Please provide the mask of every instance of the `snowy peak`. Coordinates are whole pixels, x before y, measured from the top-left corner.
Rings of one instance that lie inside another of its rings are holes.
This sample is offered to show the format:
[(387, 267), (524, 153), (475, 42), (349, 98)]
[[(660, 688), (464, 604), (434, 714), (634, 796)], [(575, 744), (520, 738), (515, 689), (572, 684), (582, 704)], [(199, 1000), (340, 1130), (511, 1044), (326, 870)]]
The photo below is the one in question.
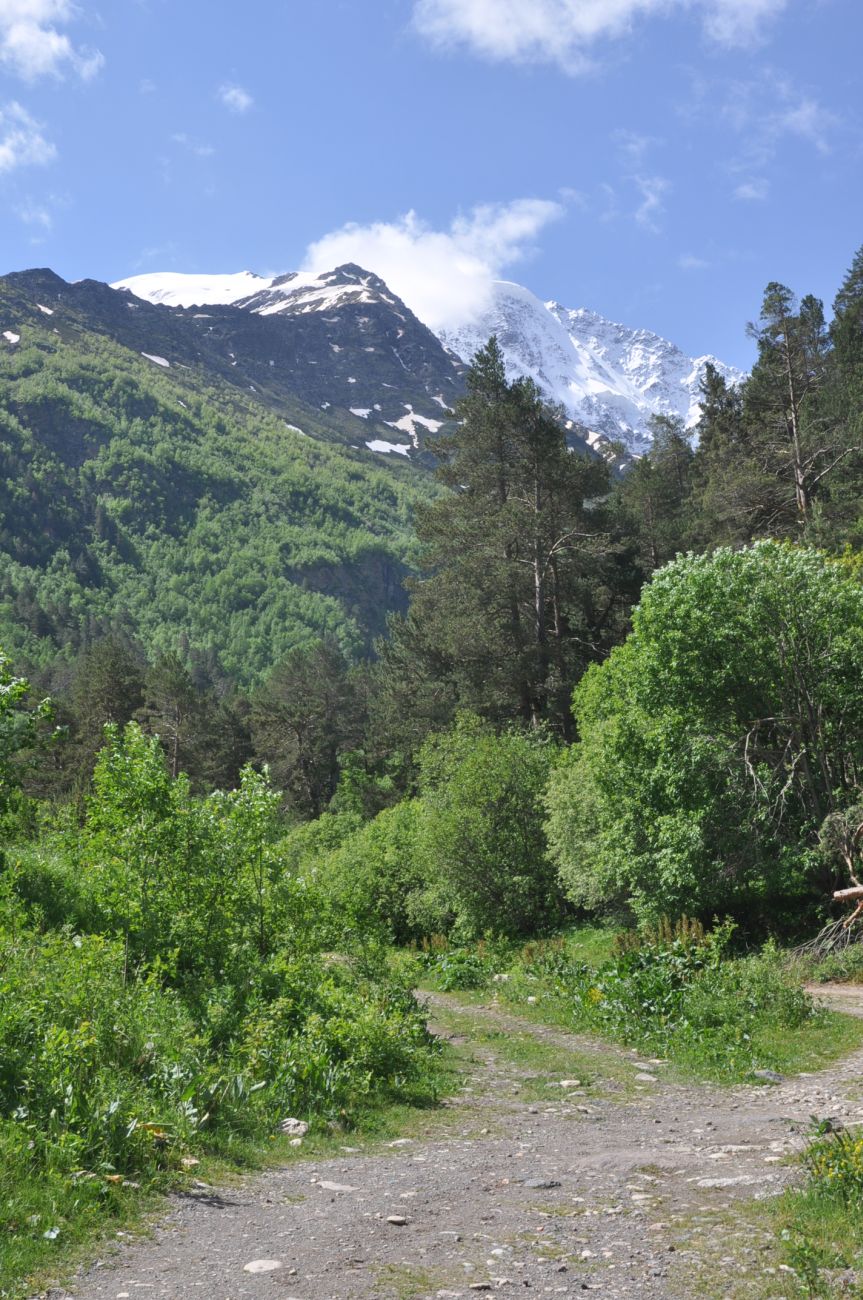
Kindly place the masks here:
[(129, 291), (137, 297), (156, 304), (181, 308), (234, 305), (262, 315), (305, 312), (333, 308), (341, 304), (370, 304), (381, 301), (393, 307), (399, 302), (379, 277), (354, 264), (346, 264), (326, 273), (292, 272), (272, 278), (262, 277), (247, 271), (223, 275), (153, 273), (130, 277), (113, 283), (112, 288)]
[(544, 303), (520, 285), (497, 281), (491, 303), (479, 319), (460, 329), (442, 331), (441, 340), (467, 362), (492, 334), (497, 335), (510, 377), (527, 376), (534, 380), (550, 400), (562, 406), (569, 417), (596, 435), (623, 441), (633, 452), (643, 451), (650, 443), (648, 423), (653, 414), (681, 418), (688, 429), (694, 426), (699, 417), (700, 385), (707, 363), (711, 361), (730, 383), (740, 382), (744, 375), (711, 357), (689, 358), (675, 345), (646, 329), (635, 329), (610, 321), (589, 309), (568, 309), (555, 302)]
[(392, 309), (401, 305), (379, 277), (353, 264), (346, 264), (320, 276), (310, 273), (290, 273), (278, 277), (249, 296), (237, 301), (236, 305), (261, 315), (296, 314), (325, 310), (331, 311), (343, 306), (368, 305), (383, 303)]
[[(137, 349), (157, 365), (156, 356), (169, 364), (179, 355), (166, 344), (156, 345), (153, 335), (171, 331), (216, 363), (224, 378), (276, 407), (285, 392), (342, 423), (347, 445), (394, 457), (409, 457), (422, 452), (427, 438), (443, 429), (450, 410), (464, 390), (464, 367), (377, 275), (351, 262), (322, 273), (294, 272), (268, 278), (245, 272), (222, 276), (159, 274), (132, 277), (116, 282), (114, 297), (126, 331), (135, 324)], [(161, 319), (162, 329), (150, 332), (154, 313)]]
[(218, 275), (206, 275), (171, 273), (152, 273), (130, 277), (116, 282), (110, 287), (128, 290), (137, 297), (155, 304), (177, 307), (187, 307), (209, 305), (229, 305), (239, 301), (270, 285), (271, 281), (247, 271), (234, 274)]

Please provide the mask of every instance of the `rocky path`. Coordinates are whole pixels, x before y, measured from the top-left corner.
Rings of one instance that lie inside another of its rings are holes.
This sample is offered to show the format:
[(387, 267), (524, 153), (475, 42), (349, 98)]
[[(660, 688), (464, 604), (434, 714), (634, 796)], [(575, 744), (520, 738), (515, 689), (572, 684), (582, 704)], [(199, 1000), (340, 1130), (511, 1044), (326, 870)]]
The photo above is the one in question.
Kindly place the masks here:
[(796, 1077), (771, 1086), (715, 1089), (665, 1081), (665, 1065), (522, 1020), (494, 1005), (464, 1008), (437, 994), (429, 1010), (439, 1032), (451, 1038), (467, 1064), (462, 1090), (414, 1136), (371, 1151), (345, 1146), (336, 1159), (302, 1160), (223, 1192), (203, 1186), (173, 1200), (170, 1212), (150, 1239), (128, 1245), (83, 1275), (69, 1294), (80, 1300), (242, 1300), (287, 1300), (455, 1298), (492, 1290), (513, 1294), (620, 1297), (795, 1296), (796, 1285), (771, 1260), (769, 1233), (751, 1213), (752, 1201), (780, 1191), (792, 1172), (785, 1163), (813, 1114), (863, 1123), (863, 1051), (816, 1075)]

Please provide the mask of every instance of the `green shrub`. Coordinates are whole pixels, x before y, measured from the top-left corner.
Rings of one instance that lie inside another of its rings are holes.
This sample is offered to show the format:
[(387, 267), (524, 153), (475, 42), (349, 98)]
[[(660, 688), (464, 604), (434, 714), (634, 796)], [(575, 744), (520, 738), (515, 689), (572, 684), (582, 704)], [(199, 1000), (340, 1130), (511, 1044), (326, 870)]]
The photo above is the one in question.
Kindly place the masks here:
[(39, 937), (25, 932), (0, 936), (0, 1116), (14, 1120), (28, 1136), (36, 1162), (65, 1171), (81, 1168), (93, 1171), (151, 1171), (164, 1166), (170, 1153), (188, 1143), (198, 1123), (191, 1099), (206, 1067), (204, 1046), (186, 1009), (175, 995), (161, 989), (153, 978), (138, 977), (128, 968), (128, 954), (120, 941), (61, 932)]
[(629, 638), (602, 664), (591, 668), (575, 690), (574, 705), (580, 740), (553, 771), (547, 796), (549, 841), (570, 899), (589, 908), (624, 899), (644, 921), (689, 910), (701, 915), (730, 912), (755, 925), (799, 925), (802, 910), (829, 891), (833, 877), (817, 847), (825, 808), (856, 802), (854, 775), (863, 760), (863, 590), (841, 565), (814, 551), (762, 541), (744, 551), (724, 548), (705, 556), (682, 556), (655, 574), (644, 590)]
[(461, 949), (454, 949), (436, 956), (429, 963), (427, 968), (437, 987), (443, 991), (477, 990), (486, 988), (490, 982), (492, 971), (490, 959), (476, 951)]
[(424, 933), (424, 926), (417, 918), (426, 882), (418, 854), (418, 824), (423, 812), (418, 800), (407, 800), (381, 812), (371, 821), (360, 827), (319, 863), (316, 879), (328, 901), (343, 938), (346, 933), (361, 939), (380, 937), (398, 943), (407, 943)]
[(295, 961), (285, 958), (274, 961), (279, 996), (250, 1006), (235, 1058), (250, 1076), (267, 1084), (261, 1096), (274, 1120), (284, 1112), (319, 1119), (352, 1118), (356, 1110), (373, 1098), (390, 1095), (420, 1080), (428, 1071), (431, 1042), (420, 1010), (410, 991), (392, 980), (359, 977), (352, 964), (311, 958)]
[(562, 900), (554, 867), (549, 860), (543, 824), (542, 798), (555, 749), (546, 736), (512, 730), (499, 735), (475, 716), (463, 714), (449, 731), (431, 738), (422, 749), (420, 760), (423, 813), (417, 845), (432, 898), (445, 900), (455, 917), (457, 933), (466, 937), (488, 934), (510, 937), (535, 935), (553, 927), (561, 918)]

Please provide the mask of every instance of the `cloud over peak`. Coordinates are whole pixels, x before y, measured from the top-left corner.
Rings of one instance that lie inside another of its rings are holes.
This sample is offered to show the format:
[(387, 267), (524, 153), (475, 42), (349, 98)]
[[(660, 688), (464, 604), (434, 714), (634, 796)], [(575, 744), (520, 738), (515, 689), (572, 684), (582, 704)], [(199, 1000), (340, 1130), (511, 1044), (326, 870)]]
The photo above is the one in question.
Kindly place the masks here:
[(529, 255), (540, 232), (551, 222), (561, 217), (566, 209), (557, 201), (525, 197), (505, 204), (478, 205), (466, 216), (458, 216), (447, 229), (436, 230), (412, 211), (393, 221), (364, 225), (350, 223), (310, 245), (302, 269), (319, 272), (352, 261), (379, 275), (427, 325), (434, 329), (461, 324), (475, 318), (489, 302), (492, 282), (503, 270)]

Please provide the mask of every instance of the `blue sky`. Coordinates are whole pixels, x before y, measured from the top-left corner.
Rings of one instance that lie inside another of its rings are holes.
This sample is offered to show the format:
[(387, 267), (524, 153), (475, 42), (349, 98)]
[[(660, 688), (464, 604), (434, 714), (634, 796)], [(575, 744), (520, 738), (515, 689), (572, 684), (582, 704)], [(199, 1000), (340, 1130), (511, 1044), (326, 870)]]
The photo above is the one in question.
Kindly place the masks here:
[(490, 275), (516, 279), (544, 297), (660, 331), (693, 354), (711, 352), (736, 365), (752, 360), (744, 324), (757, 314), (764, 284), (775, 278), (830, 302), (863, 236), (863, 116), (859, 72), (863, 17), (859, 0), (315, 0), (0, 0), (0, 272), (47, 264), (65, 277), (112, 280), (141, 272), (321, 269), (349, 258), (370, 264), (434, 325), (470, 312)]

